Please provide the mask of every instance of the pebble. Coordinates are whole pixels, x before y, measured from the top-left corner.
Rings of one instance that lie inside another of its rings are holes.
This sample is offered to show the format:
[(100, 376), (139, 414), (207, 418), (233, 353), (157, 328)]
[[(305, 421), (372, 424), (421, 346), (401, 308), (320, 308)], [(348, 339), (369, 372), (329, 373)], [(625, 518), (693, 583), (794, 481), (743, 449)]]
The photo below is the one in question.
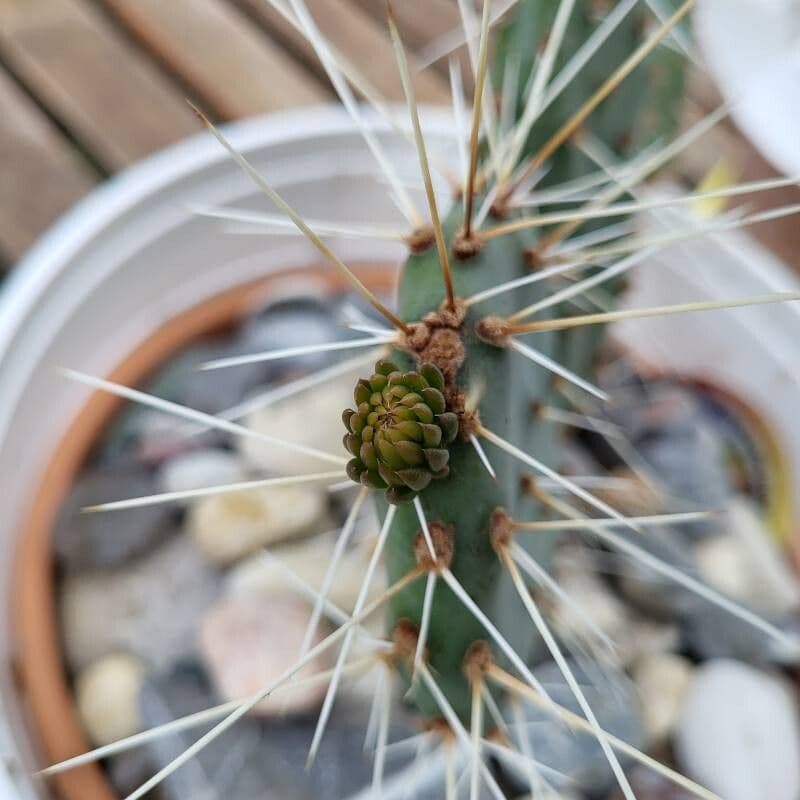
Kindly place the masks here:
[(662, 653), (644, 657), (633, 668), (633, 678), (640, 696), (644, 729), (646, 738), (650, 746), (660, 745), (670, 737), (681, 712), (685, 698), (693, 681), (694, 667), (689, 660), (681, 656), (668, 653)]
[[(368, 712), (368, 707), (338, 698), (314, 763), (307, 771), (304, 766), (316, 723), (316, 715), (264, 719), (256, 716), (245, 716), (164, 782), (163, 789), (165, 800), (207, 799), (244, 800), (339, 800), (355, 796), (366, 787), (365, 800), (370, 797), (368, 788), (372, 778), (372, 760), (363, 748)], [(167, 673), (156, 676), (145, 685), (141, 697), (142, 713), (146, 726), (155, 726), (214, 705), (220, 701), (202, 668), (196, 663), (184, 662)], [(157, 767), (163, 767), (206, 732), (210, 726), (190, 730), (150, 743), (148, 749)], [(407, 720), (400, 709), (394, 707), (389, 741), (395, 741), (419, 732)], [(387, 782), (394, 771), (407, 763), (403, 758), (387, 759)], [(440, 793), (415, 793), (416, 800), (431, 800), (442, 797)], [(436, 788), (441, 786), (440, 771)]]
[[(655, 479), (680, 509), (716, 510), (725, 509), (732, 494), (723, 440), (697, 398), (689, 389), (667, 383), (650, 383), (643, 385), (637, 380), (613, 391), (614, 401), (612, 418), (628, 435), (638, 455), (651, 470)], [(723, 529), (718, 519), (713, 518), (679, 526), (680, 534), (696, 541), (719, 534)]]
[(622, 665), (629, 665), (645, 654), (665, 652), (677, 647), (680, 641), (680, 632), (676, 625), (647, 618), (623, 602), (599, 573), (599, 560), (604, 554), (583, 546), (570, 544), (559, 548), (554, 558), (554, 576), (570, 600), (569, 604), (553, 597), (553, 628), (565, 639), (582, 630), (587, 640), (597, 644), (597, 636), (579, 619), (578, 610), (614, 644), (614, 654), (608, 654)]
[[(231, 347), (220, 340), (211, 340), (191, 347), (169, 360), (156, 376), (143, 387), (145, 392), (208, 414), (217, 414), (241, 402), (247, 394), (265, 380), (265, 367), (260, 364), (228, 370), (222, 373), (200, 371), (196, 368), (207, 361), (232, 354)], [(133, 457), (143, 463), (155, 465), (186, 451), (231, 440), (231, 435), (216, 431), (209, 431), (202, 434), (196, 434), (196, 426), (172, 415), (136, 404), (127, 404), (114, 419), (104, 438), (102, 449), (102, 457), (105, 463), (112, 463), (121, 456)]]
[(183, 453), (168, 461), (160, 468), (158, 475), (159, 490), (166, 493), (188, 491), (202, 488), (239, 482), (245, 479), (245, 471), (237, 455), (228, 451), (216, 449), (200, 449)]
[(771, 800), (796, 800), (800, 794), (800, 726), (792, 688), (782, 678), (730, 660), (708, 662), (700, 667), (687, 698), (676, 732), (675, 745), (679, 761), (689, 775), (726, 800), (752, 800), (763, 798)]
[(71, 490), (61, 511), (54, 535), (54, 547), (60, 563), (70, 572), (116, 568), (133, 560), (167, 539), (176, 531), (171, 510), (168, 505), (155, 505), (122, 512), (83, 513), (82, 509), (87, 506), (134, 497), (151, 495), (159, 491), (157, 480), (149, 470), (134, 463), (126, 462), (93, 467), (81, 476)]
[(210, 347), (199, 353), (183, 376), (178, 399), (181, 404), (208, 414), (217, 415), (241, 403), (245, 398), (265, 384), (272, 377), (269, 365), (257, 362), (218, 370), (200, 370), (196, 368), (202, 363), (219, 359), (249, 354), (253, 351), (225, 344), (220, 346)]
[(222, 566), (233, 563), (264, 547), (324, 529), (327, 522), (327, 495), (324, 489), (307, 484), (272, 487), (203, 497), (192, 504), (189, 511), (188, 527), (198, 548), (211, 563)]
[[(207, 611), (200, 625), (200, 651), (219, 695), (226, 701), (250, 696), (271, 683), (297, 662), (311, 613), (307, 603), (291, 594), (260, 595), (251, 592), (223, 598)], [(327, 683), (299, 684), (290, 691), (283, 691), (257, 705), (255, 711), (266, 716), (310, 712), (320, 705), (327, 689)], [(333, 666), (330, 651), (307, 663), (296, 675), (298, 683)], [(312, 647), (321, 641), (328, 630), (322, 624), (311, 643)]]
[[(359, 338), (365, 335), (347, 331), (337, 319), (329, 298), (316, 298), (305, 294), (287, 297), (271, 302), (246, 322), (237, 338), (236, 347), (243, 353), (263, 352), (297, 346), (323, 344), (348, 338)], [(262, 368), (269, 367), (269, 380), (274, 381), (291, 375), (323, 368), (332, 364), (339, 356), (334, 351), (301, 355), (263, 363)]]
[(149, 752), (143, 746), (122, 752), (110, 757), (103, 762), (112, 783), (118, 794), (124, 797), (132, 793), (153, 776), (157, 769), (154, 764)]
[[(238, 563), (228, 574), (226, 580), (229, 591), (238, 594), (266, 595), (300, 591), (291, 574), (298, 576), (315, 589), (321, 589), (333, 555), (336, 538), (332, 535), (321, 535), (282, 545), (269, 551), (275, 558), (269, 558), (260, 552)], [(328, 597), (332, 603), (348, 613), (353, 610), (370, 557), (369, 549), (362, 545), (346, 549), (340, 561)], [(366, 602), (372, 602), (386, 587), (385, 570), (377, 570), (374, 576)]]
[[(645, 613), (657, 618), (672, 620), (688, 614), (705, 602), (674, 580), (653, 569), (634, 557), (620, 554), (620, 567), (616, 585), (623, 597), (630, 603)], [(615, 531), (616, 535), (666, 564), (687, 575), (698, 577), (696, 564), (691, 550), (675, 529), (659, 528), (645, 534), (623, 529)]]
[(67, 576), (62, 585), (60, 610), (66, 657), (72, 669), (79, 669), (102, 657), (118, 651), (133, 652), (151, 667), (161, 670), (187, 653), (194, 652), (196, 626), (203, 613), (215, 599), (219, 591), (220, 579), (185, 535), (178, 535), (146, 556), (125, 568)]
[[(317, 387), (253, 412), (246, 419), (246, 426), (260, 433), (335, 455), (348, 456), (342, 445), (343, 428), (341, 417), (343, 410), (353, 406), (353, 377), (329, 381), (322, 387)], [(244, 459), (251, 467), (284, 475), (298, 475), (335, 469), (331, 462), (287, 448), (263, 442), (251, 437), (239, 438), (238, 446)]]
[(744, 498), (738, 498), (730, 504), (726, 517), (728, 534), (700, 543), (696, 550), (699, 571), (708, 584), (760, 613), (773, 616), (784, 616), (796, 611), (800, 603), (800, 584), (753, 505)]
[[(532, 749), (538, 761), (566, 775), (577, 789), (596, 795), (611, 789), (615, 780), (605, 755), (594, 737), (589, 734), (575, 732), (563, 725), (555, 724), (550, 714), (532, 705), (524, 704), (525, 719), (532, 724), (526, 727)], [(634, 687), (624, 674), (610, 670), (593, 669), (589, 673), (574, 660), (569, 659), (568, 663), (603, 729), (638, 748), (643, 747), (644, 737), (639, 704)], [(555, 663), (547, 662), (534, 669), (534, 673), (554, 702), (582, 716), (578, 703)], [(504, 760), (504, 765), (524, 791), (528, 775), (518, 766)], [(625, 764), (627, 760), (621, 757), (620, 762)]]
[[(685, 426), (668, 427), (656, 438), (635, 443), (637, 449), (676, 504), (684, 508), (704, 510), (720, 510), (727, 506), (731, 493), (725, 472), (725, 460), (721, 442), (716, 434), (707, 428), (687, 422)], [(679, 532), (695, 540), (701, 540), (710, 535), (717, 535), (721, 530), (719, 522), (712, 519), (681, 525)]]
[[(637, 800), (697, 800), (697, 795), (679, 786), (674, 782), (658, 774), (651, 769), (640, 765), (633, 765), (626, 775)], [(617, 790), (613, 795), (612, 800), (625, 800), (621, 790)]]
[(95, 746), (100, 746), (134, 734), (142, 729), (138, 703), (139, 692), (144, 680), (145, 666), (136, 658), (127, 654), (117, 653), (105, 657), (91, 664), (78, 674), (75, 684), (76, 702), (82, 721), (91, 740)]
[(796, 615), (786, 618), (767, 618), (776, 628), (794, 639), (794, 643), (790, 641), (781, 641), (751, 624), (735, 616), (728, 611), (703, 600), (683, 622), (682, 627), (687, 646), (692, 655), (702, 660), (728, 658), (763, 666), (774, 664), (795, 666), (800, 664), (800, 641), (796, 628)]

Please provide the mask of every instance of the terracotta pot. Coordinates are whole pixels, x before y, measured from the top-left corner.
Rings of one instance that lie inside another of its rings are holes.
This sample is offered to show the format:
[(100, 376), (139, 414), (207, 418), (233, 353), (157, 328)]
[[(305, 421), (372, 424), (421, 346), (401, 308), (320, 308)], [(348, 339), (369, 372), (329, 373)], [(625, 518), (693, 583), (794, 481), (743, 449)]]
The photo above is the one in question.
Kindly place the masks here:
[[(47, 467), (35, 495), (31, 513), (21, 532), (17, 550), (14, 583), (13, 621), (18, 650), (17, 673), (20, 690), (27, 701), (38, 738), (49, 762), (57, 762), (91, 750), (78, 715), (62, 654), (57, 609), (57, 600), (50, 540), (59, 509), (76, 475), (114, 413), (125, 402), (116, 397), (99, 392), (92, 394), (71, 425)], [(109, 379), (127, 385), (137, 385), (168, 360), (171, 355), (199, 337), (233, 325), (253, 307), (253, 297), (268, 296), (274, 280), (265, 280), (228, 291), (172, 319), (156, 331), (111, 372)], [(99, 765), (88, 765), (54, 777), (51, 786), (66, 800), (113, 800), (115, 794)], [(356, 269), (363, 280), (373, 288), (386, 292), (391, 288), (393, 269), (372, 267)], [(309, 269), (294, 273), (294, 278), (313, 277), (335, 291), (347, 288), (340, 279), (326, 271)]]

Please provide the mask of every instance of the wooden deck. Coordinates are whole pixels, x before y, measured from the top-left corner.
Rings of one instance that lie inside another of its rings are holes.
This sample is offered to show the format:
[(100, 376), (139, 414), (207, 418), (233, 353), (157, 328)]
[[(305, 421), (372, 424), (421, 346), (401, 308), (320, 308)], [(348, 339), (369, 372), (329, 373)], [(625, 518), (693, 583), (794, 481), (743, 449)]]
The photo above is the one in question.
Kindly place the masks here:
[[(218, 122), (333, 99), (333, 93), (307, 41), (264, 0), (0, 0), (0, 270), (10, 268), (54, 219), (105, 178), (150, 153), (197, 131), (200, 125), (185, 103), (188, 97)], [(384, 0), (306, 0), (321, 29), (388, 98), (400, 99), (401, 90), (384, 22)], [(459, 22), (456, 0), (402, 0), (394, 6), (409, 47), (417, 53), (437, 37), (457, 29)], [(724, 150), (741, 163), (753, 161), (730, 126), (724, 126), (686, 167), (695, 177)], [(415, 74), (419, 98), (428, 102), (450, 102), (444, 62)], [(701, 82), (697, 102), (710, 102), (707, 84)], [(754, 172), (764, 174), (763, 163)]]

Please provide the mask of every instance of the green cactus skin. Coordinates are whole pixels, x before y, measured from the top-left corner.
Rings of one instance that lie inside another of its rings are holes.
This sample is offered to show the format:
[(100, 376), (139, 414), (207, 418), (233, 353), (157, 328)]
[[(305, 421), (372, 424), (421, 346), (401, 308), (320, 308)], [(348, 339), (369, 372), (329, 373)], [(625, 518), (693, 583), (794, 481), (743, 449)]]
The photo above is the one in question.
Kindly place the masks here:
[[(494, 447), (487, 450), (498, 480), (489, 475), (464, 431), (449, 447), (449, 476), (431, 483), (418, 494), (429, 524), (442, 523), (453, 531), (454, 547), (451, 570), (476, 604), (486, 613), (519, 655), (533, 659), (540, 644), (523, 606), (490, 541), (490, 517), (499, 506), (516, 519), (536, 519), (541, 509), (522, 489), (523, 470), (518, 462)], [(527, 361), (511, 350), (484, 342), (475, 333), (476, 324), (487, 315), (505, 316), (552, 293), (552, 285), (541, 281), (470, 307), (456, 333), (463, 347), (463, 363), (455, 365), (429, 348), (421, 353), (397, 352), (391, 358), (403, 369), (414, 369), (423, 361), (434, 361), (448, 377), (448, 403), (459, 406), (458, 395), (479, 386), (484, 390), (478, 408), (481, 423), (502, 438), (526, 450), (551, 467), (558, 467), (558, 441), (555, 426), (538, 423), (531, 409), (533, 403), (558, 404), (551, 373)], [(683, 88), (681, 58), (662, 46), (587, 122), (586, 128), (614, 154), (628, 159), (644, 146), (673, 132)], [(437, 583), (427, 643), (427, 660), (445, 694), (462, 721), (470, 718), (470, 687), (463, 670), (465, 654), (474, 642), (489, 639), (485, 630), (440, 578)], [(636, 8), (575, 81), (535, 125), (524, 154), (534, 153), (642, 41), (644, 10)], [(453, 261), (453, 279), (456, 297), (462, 298), (529, 274), (524, 254), (537, 238), (527, 232), (490, 239), (474, 257)], [(504, 59), (519, 57), (522, 75), (530, 74), (536, 53), (529, 43), (542, 43), (552, 24), (559, 0), (523, 0), (514, 21), (500, 35), (494, 66), (495, 77), (503, 75)], [(400, 277), (398, 310), (402, 319), (412, 324), (439, 310), (446, 299), (436, 249), (409, 257)], [(532, 344), (543, 354), (586, 373), (593, 363), (603, 334), (596, 328), (562, 333), (539, 334)], [(385, 552), (390, 583), (399, 579), (416, 565), (415, 545), (421, 526), (414, 506), (399, 506)], [(599, 23), (596, 14), (609, 4), (579, 0), (574, 10), (554, 75)], [(540, 187), (557, 184), (597, 170), (595, 165), (573, 146), (561, 147)], [(420, 626), (425, 582), (419, 580), (391, 600), (390, 629), (404, 620)], [(555, 539), (543, 534), (520, 542), (547, 568)], [(412, 692), (413, 701), (422, 716), (439, 717), (440, 709), (423, 685), (415, 685)], [(444, 225), (450, 248), (463, 222), (463, 207), (458, 204)], [(388, 508), (385, 497), (377, 500), (382, 517)]]
[[(506, 579), (488, 536), (489, 517), (497, 506), (527, 518), (534, 510), (519, 490), (522, 475), (519, 464), (507, 455), (492, 451), (491, 458), (498, 480), (492, 480), (471, 444), (461, 438), (450, 446), (450, 476), (432, 484), (420, 496), (427, 520), (455, 526), (455, 551), (451, 570), (477, 604), (488, 613), (518, 652), (527, 653), (532, 643), (522, 622), (523, 610), (518, 598), (510, 605), (505, 599), (513, 597), (513, 587), (508, 586), (508, 594), (497, 589)], [(547, 290), (540, 283), (517, 292), (506, 294), (470, 309), (462, 327), (466, 357), (455, 381), (457, 388), (466, 393), (475, 385), (484, 387), (479, 416), (486, 427), (515, 442), (524, 441), (538, 453), (554, 452), (553, 426), (532, 426), (531, 398), (548, 398), (552, 385), (550, 373), (530, 367), (517, 353), (482, 342), (475, 333), (475, 323), (488, 314), (509, 315), (521, 302), (533, 302), (545, 296)], [(469, 707), (469, 688), (461, 670), (466, 650), (474, 641), (486, 639), (486, 632), (442, 581), (438, 581), (428, 641), (428, 661), (457, 712), (466, 720)], [(501, 237), (487, 244), (478, 256), (454, 265), (454, 288), (459, 297), (468, 297), (488, 286), (525, 275), (523, 251), (531, 242), (529, 237)], [(418, 320), (445, 300), (436, 253), (431, 252), (410, 258), (403, 270), (399, 306), (405, 320)], [(413, 545), (421, 526), (414, 507), (399, 507), (386, 550), (390, 582), (399, 578), (415, 565)], [(409, 619), (419, 625), (424, 591), (424, 582), (416, 582), (391, 603), (391, 620)], [(437, 715), (437, 706), (422, 687), (417, 687), (416, 702), (423, 714)], [(535, 343), (542, 352), (556, 359), (557, 335), (545, 334)], [(446, 228), (450, 239), (463, 218), (463, 209), (455, 209)], [(535, 555), (546, 560), (548, 542), (543, 538), (537, 542)]]

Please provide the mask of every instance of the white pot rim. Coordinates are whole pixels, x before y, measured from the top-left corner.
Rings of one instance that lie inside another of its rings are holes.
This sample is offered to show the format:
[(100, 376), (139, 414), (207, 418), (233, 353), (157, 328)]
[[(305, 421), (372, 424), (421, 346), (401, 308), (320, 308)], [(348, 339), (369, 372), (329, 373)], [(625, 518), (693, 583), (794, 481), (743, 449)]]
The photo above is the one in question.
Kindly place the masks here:
[[(0, 365), (21, 322), (32, 309), (48, 285), (64, 266), (65, 262), (113, 220), (122, 216), (136, 204), (179, 179), (189, 176), (200, 168), (229, 160), (230, 156), (208, 132), (200, 132), (147, 157), (115, 175), (94, 189), (53, 223), (14, 268), (0, 291)], [(353, 133), (354, 122), (340, 104), (331, 103), (269, 113), (221, 125), (220, 128), (237, 151), (246, 152), (252, 148), (292, 140), (317, 138), (322, 134)], [(371, 130), (389, 130), (390, 126), (373, 108), (363, 108), (363, 120)], [(425, 108), (425, 120), (441, 124), (451, 117), (446, 108)]]

